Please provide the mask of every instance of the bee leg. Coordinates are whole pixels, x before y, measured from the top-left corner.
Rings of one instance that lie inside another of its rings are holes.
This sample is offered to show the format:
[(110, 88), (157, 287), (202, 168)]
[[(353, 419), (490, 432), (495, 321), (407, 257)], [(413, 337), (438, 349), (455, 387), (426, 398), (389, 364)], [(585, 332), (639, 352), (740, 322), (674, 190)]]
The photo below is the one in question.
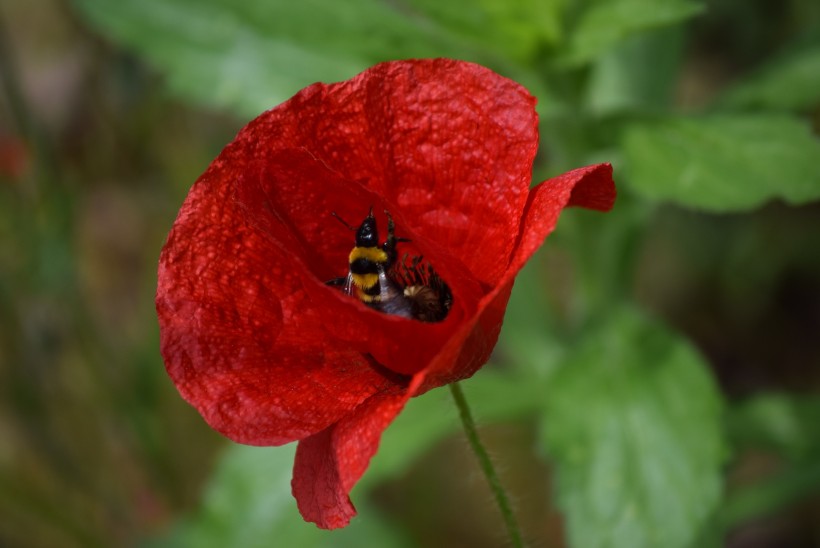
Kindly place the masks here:
[(388, 266), (392, 265), (396, 258), (396, 245), (400, 242), (409, 242), (412, 240), (405, 238), (397, 238), (395, 235), (395, 224), (393, 218), (386, 209), (384, 212), (388, 221), (388, 230), (387, 239), (383, 247), (388, 256)]

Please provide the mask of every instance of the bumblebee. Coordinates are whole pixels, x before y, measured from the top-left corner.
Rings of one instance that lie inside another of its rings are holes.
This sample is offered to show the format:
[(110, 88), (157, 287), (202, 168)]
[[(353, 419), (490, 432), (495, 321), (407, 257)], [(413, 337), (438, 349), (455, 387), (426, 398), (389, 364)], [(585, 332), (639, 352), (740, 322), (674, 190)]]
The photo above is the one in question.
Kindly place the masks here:
[(452, 304), (452, 295), (450, 290), (429, 264), (423, 263), (423, 257), (409, 258), (407, 254), (397, 263), (397, 243), (411, 241), (395, 237), (395, 224), (389, 212), (385, 211), (388, 222), (388, 233), (386, 241), (380, 246), (376, 221), (371, 207), (369, 214), (358, 227), (351, 226), (334, 213), (332, 214), (349, 229), (356, 231), (355, 244), (349, 255), (349, 275), (328, 281), (329, 285), (342, 286), (345, 294), (354, 295), (368, 306), (384, 313), (427, 322), (437, 322), (445, 318)]

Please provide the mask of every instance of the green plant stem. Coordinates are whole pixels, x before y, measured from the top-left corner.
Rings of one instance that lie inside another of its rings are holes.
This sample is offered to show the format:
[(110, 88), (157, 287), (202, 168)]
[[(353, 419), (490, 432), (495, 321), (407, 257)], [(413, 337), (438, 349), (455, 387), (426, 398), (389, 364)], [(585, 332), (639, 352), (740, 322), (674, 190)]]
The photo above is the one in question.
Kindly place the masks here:
[(509, 500), (501, 484), (498, 476), (487, 452), (480, 440), (469, 408), (459, 383), (451, 383), (449, 386), (459, 412), (466, 436), (472, 448), (478, 459), (483, 472), (495, 497), (496, 501), (505, 523), (513, 546), (519, 548), (523, 546), (520, 530), (510, 506)]

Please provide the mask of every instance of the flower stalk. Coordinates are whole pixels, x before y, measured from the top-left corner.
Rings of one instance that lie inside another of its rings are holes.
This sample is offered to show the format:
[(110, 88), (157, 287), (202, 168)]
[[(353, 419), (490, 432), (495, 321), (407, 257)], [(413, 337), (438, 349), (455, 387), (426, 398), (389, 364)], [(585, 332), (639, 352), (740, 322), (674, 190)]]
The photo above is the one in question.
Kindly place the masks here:
[(523, 544), (519, 526), (512, 511), (508, 496), (502, 486), (498, 475), (486, 450), (480, 440), (467, 402), (459, 383), (451, 383), (449, 386), (459, 412), (466, 436), (472, 449), (476, 456), (495, 498), (509, 534), (512, 545), (516, 548), (522, 548)]

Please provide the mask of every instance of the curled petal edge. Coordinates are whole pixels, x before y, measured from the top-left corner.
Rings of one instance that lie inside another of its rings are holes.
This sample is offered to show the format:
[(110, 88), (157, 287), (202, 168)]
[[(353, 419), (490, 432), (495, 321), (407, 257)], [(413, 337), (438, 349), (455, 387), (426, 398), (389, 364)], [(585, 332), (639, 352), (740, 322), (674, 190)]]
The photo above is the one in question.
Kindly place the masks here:
[(324, 529), (344, 528), (357, 513), (349, 497), (349, 493), (364, 473), (377, 450), (382, 433), (401, 411), (408, 400), (424, 380), (424, 373), (415, 376), (407, 389), (399, 393), (380, 394), (371, 397), (344, 419), (320, 432), (298, 442), (291, 485), (298, 508), (303, 518)]

